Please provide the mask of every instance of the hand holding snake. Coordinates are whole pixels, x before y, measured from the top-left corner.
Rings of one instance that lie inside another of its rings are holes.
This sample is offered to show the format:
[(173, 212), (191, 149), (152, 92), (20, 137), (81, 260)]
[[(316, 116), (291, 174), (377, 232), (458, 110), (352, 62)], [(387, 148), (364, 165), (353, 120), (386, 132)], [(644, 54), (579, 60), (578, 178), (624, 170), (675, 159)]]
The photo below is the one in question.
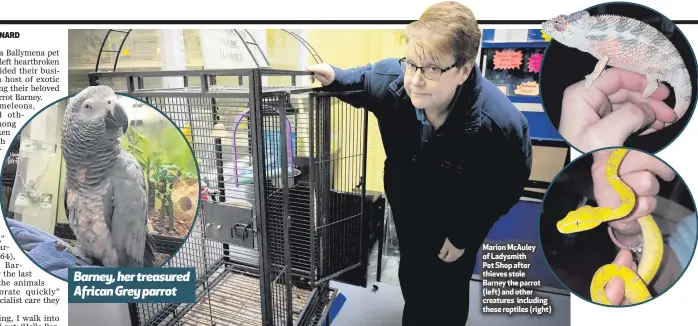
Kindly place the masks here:
[[(656, 196), (661, 188), (657, 177), (669, 182), (675, 178), (675, 172), (663, 162), (651, 155), (635, 150), (630, 150), (622, 160), (617, 173), (621, 180), (631, 188), (636, 195), (635, 208), (628, 216), (609, 222), (609, 226), (616, 230), (616, 238), (625, 234), (630, 236), (640, 234), (640, 227), (637, 219), (653, 212), (657, 204)], [(621, 203), (621, 198), (616, 190), (611, 185), (606, 174), (607, 163), (613, 150), (600, 150), (592, 153), (594, 162), (591, 171), (595, 199), (599, 207), (618, 207)]]
[[(615, 306), (622, 305), (626, 305), (630, 303), (626, 297), (625, 299), (625, 285), (623, 279), (619, 277), (613, 277), (604, 288), (605, 294), (608, 301), (606, 304)], [(638, 270), (638, 266), (633, 260), (632, 252), (625, 249), (621, 249), (611, 264), (624, 266), (631, 270), (633, 273), (637, 274)]]
[(590, 289), (593, 301), (608, 305), (619, 305), (625, 296), (629, 303), (636, 303), (648, 300), (650, 296), (647, 286), (656, 273), (662, 256), (663, 245), (660, 232), (650, 214), (656, 207), (656, 196), (659, 191), (659, 183), (655, 175), (669, 182), (675, 177), (674, 171), (659, 160), (642, 152), (622, 149), (597, 151), (593, 153), (594, 163), (592, 167), (592, 177), (594, 185), (594, 193), (599, 209), (586, 206), (572, 212), (558, 223), (558, 229), (564, 233), (580, 232), (594, 228), (607, 221), (612, 239), (622, 248), (627, 246), (629, 250), (644, 243), (640, 264), (635, 271), (627, 267), (633, 263), (620, 263), (628, 258), (630, 253), (624, 250), (620, 252), (614, 263), (602, 266), (595, 275)]

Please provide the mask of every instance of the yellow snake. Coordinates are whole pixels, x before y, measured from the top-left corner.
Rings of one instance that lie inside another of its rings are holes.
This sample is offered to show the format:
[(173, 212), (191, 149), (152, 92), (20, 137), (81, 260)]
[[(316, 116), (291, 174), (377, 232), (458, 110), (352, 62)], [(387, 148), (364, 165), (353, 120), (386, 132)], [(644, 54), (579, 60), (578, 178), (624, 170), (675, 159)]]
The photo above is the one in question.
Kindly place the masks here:
[[(592, 301), (606, 305), (611, 305), (605, 293), (604, 288), (613, 277), (619, 277), (625, 282), (625, 298), (632, 304), (640, 303), (653, 298), (647, 286), (654, 277), (658, 271), (663, 253), (663, 239), (660, 231), (651, 214), (637, 219), (641, 227), (643, 243), (642, 253), (636, 274), (629, 268), (619, 264), (607, 264), (599, 268), (594, 275), (590, 287)], [(636, 196), (632, 189), (619, 178), (618, 171), (621, 162), (629, 150), (622, 148), (613, 151), (606, 166), (606, 176), (613, 189), (621, 196), (621, 205), (613, 208), (605, 207), (593, 207), (585, 205), (567, 214), (564, 218), (557, 222), (558, 231), (564, 234), (579, 232), (593, 229), (602, 223), (622, 218), (630, 214), (636, 204)]]

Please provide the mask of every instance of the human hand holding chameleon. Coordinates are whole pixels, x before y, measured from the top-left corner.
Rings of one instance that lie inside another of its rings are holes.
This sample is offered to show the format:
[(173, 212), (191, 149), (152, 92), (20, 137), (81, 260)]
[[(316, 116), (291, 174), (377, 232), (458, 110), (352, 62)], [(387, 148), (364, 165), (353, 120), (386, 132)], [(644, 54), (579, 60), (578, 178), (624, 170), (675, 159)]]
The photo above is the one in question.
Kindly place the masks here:
[[(562, 136), (579, 149), (586, 152), (603, 147), (621, 146), (630, 135), (649, 126), (639, 135), (645, 135), (668, 126), (686, 114), (692, 102), (692, 77), (681, 54), (673, 42), (656, 27), (642, 20), (618, 14), (593, 14), (585, 9), (568, 14), (561, 14), (542, 23), (542, 30), (560, 44), (586, 53), (596, 59), (595, 67), (578, 83), (568, 87), (563, 97), (561, 121), (559, 128)], [(673, 110), (659, 102), (669, 96), (669, 89), (661, 82), (666, 82), (672, 86), (676, 102)], [(606, 69), (607, 65), (617, 69)]]
[(623, 146), (624, 142), (634, 133), (648, 126), (656, 130), (660, 130), (668, 123), (674, 122), (677, 118), (676, 112), (662, 101), (670, 95), (669, 89), (661, 83), (656, 91), (648, 98), (643, 98), (642, 93), (648, 82), (643, 75), (617, 68), (612, 68), (607, 70), (597, 78), (587, 92), (585, 88), (586, 80), (582, 80), (570, 86), (564, 91), (561, 109), (561, 116), (559, 128), (560, 135), (573, 146), (584, 152), (606, 147), (617, 146)]

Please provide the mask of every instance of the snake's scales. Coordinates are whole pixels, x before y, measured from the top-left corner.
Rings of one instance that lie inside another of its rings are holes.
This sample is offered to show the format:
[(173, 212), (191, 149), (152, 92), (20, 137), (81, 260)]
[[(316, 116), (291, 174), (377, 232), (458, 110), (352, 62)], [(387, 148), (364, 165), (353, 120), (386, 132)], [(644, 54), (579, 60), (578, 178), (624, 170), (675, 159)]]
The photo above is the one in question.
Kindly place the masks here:
[[(625, 298), (632, 304), (640, 303), (653, 298), (647, 286), (657, 273), (660, 265), (663, 253), (663, 239), (660, 231), (651, 214), (638, 218), (642, 230), (643, 244), (642, 253), (638, 267), (637, 273), (620, 264), (607, 264), (599, 268), (593, 277), (590, 288), (592, 301), (602, 304), (611, 305), (605, 293), (604, 288), (613, 277), (619, 277), (625, 282)], [(621, 162), (628, 152), (627, 148), (615, 149), (608, 160), (606, 167), (606, 176), (613, 189), (621, 196), (621, 205), (616, 208), (583, 206), (567, 214), (565, 218), (557, 222), (558, 231), (566, 234), (589, 230), (598, 226), (602, 223), (622, 218), (628, 215), (636, 205), (636, 198), (632, 189), (619, 178), (618, 171)]]

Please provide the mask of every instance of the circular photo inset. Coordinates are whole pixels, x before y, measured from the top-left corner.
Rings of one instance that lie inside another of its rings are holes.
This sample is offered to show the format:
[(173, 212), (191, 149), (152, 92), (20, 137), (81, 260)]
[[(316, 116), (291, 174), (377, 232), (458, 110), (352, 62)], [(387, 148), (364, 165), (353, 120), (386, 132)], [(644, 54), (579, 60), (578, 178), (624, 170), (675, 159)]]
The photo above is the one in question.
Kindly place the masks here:
[(62, 279), (67, 279), (68, 268), (89, 266), (108, 267), (158, 267), (167, 261), (181, 247), (192, 228), (199, 204), (200, 188), (198, 166), (190, 146), (182, 131), (156, 108), (134, 98), (118, 94), (106, 86), (91, 86), (74, 95), (57, 101), (41, 110), (24, 125), (13, 141), (3, 164), (1, 205), (12, 237), (28, 257), (41, 268)]
[(696, 227), (697, 221), (695, 203), (685, 183), (673, 168), (653, 155), (634, 149), (618, 147), (592, 151), (571, 162), (552, 182), (543, 200), (540, 221), (540, 242), (545, 257), (551, 269), (563, 285), (581, 298), (606, 306), (623, 306), (643, 303), (668, 291), (682, 275), (692, 259), (696, 244)]
[(544, 110), (562, 137), (573, 147), (582, 152), (613, 146), (632, 147), (655, 154), (677, 138), (686, 126), (695, 108), (698, 75), (695, 54), (687, 39), (676, 25), (662, 14), (641, 5), (629, 3), (608, 3), (571, 13), (565, 13), (552, 18), (542, 24), (542, 30), (552, 38), (543, 58), (540, 76), (541, 98)]

